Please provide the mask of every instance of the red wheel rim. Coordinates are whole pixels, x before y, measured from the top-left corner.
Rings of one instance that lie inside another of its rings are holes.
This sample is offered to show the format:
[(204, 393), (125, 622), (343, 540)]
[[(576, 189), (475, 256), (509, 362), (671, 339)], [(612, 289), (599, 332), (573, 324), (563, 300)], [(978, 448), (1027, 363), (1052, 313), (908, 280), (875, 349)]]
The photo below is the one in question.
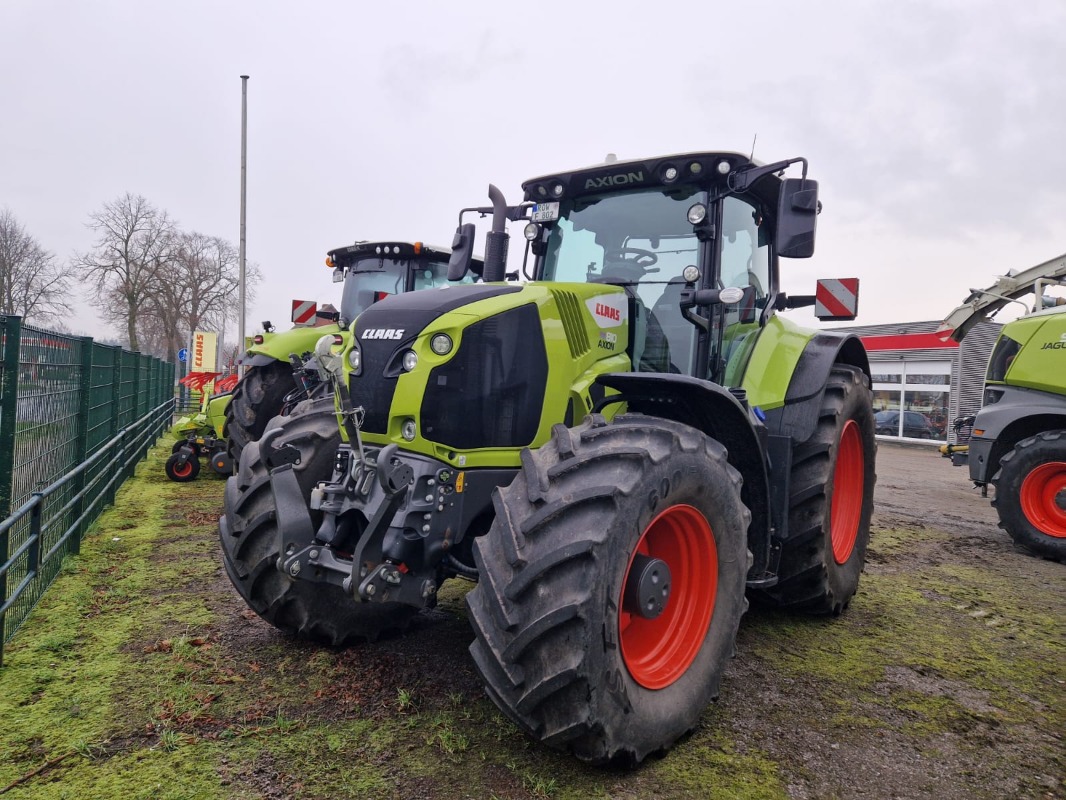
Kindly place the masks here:
[(1020, 501), (1023, 512), (1031, 524), (1043, 533), (1056, 538), (1066, 538), (1066, 462), (1048, 462), (1032, 470), (1022, 482), (1020, 493)]
[[(705, 639), (713, 613), (717, 593), (718, 561), (716, 545), (709, 523), (699, 511), (690, 505), (679, 504), (662, 511), (647, 526), (629, 559), (619, 599), (619, 636), (624, 663), (633, 679), (647, 689), (660, 689), (670, 685), (683, 675), (696, 657)], [(625, 611), (621, 598), (637, 553), (664, 561), (670, 569), (672, 586), (666, 607), (658, 617), (650, 619)]]
[(845, 564), (852, 554), (857, 537), (863, 505), (864, 483), (864, 456), (861, 433), (855, 420), (848, 420), (844, 426), (838, 446), (837, 458), (833, 476), (833, 493), (830, 512), (830, 531), (833, 556), (837, 564)]
[(176, 463), (171, 468), (174, 475), (176, 477), (182, 478), (187, 477), (192, 474), (192, 464), (187, 460), (184, 464)]

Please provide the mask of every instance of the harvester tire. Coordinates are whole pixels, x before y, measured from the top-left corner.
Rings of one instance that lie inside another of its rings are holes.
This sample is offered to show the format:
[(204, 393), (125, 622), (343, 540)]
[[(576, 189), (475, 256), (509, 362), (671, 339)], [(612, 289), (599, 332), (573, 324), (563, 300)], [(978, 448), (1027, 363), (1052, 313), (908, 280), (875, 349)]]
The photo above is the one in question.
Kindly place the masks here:
[(238, 464), (244, 448), (261, 437), (271, 419), (281, 413), (285, 398), (296, 386), (291, 363), (280, 361), (273, 361), (265, 365), (252, 367), (248, 370), (235, 387), (231, 400), (227, 407), (224, 434), (228, 441), (229, 452), (234, 464)]
[(698, 430), (676, 422), (634, 414), (621, 416), (609, 423), (595, 414), (573, 430), (557, 424), (550, 441), (536, 451), (523, 451), (522, 468), (511, 485), (494, 493), (495, 520), (489, 532), (475, 540), (474, 553), (480, 581), (466, 597), (476, 639), (469, 648), (492, 701), (534, 739), (593, 763), (633, 766), (650, 754), (665, 750), (695, 726), (708, 702), (717, 698), (723, 666), (735, 651), (736, 630), (748, 603), (743, 593), (750, 560), (745, 533), (752, 517), (740, 498), (741, 477), (727, 462), (726, 449)]
[(761, 603), (809, 613), (838, 615), (845, 610), (856, 592), (865, 561), (872, 512), (875, 478), (875, 424), (870, 386), (865, 374), (856, 367), (836, 364), (827, 382), (815, 431), (807, 441), (794, 449), (790, 475), (790, 502), (787, 539), (782, 543), (777, 585), (753, 594)]
[[(359, 603), (334, 584), (293, 579), (277, 569), (279, 542), (275, 503), (268, 472), (257, 441), (247, 446), (237, 475), (227, 479), (224, 498), (225, 514), (219, 523), (223, 562), (228, 576), (244, 600), (259, 616), (285, 633), (332, 646), (340, 646), (356, 640), (373, 640), (383, 633), (405, 629), (417, 609), (396, 603)], [(340, 436), (332, 397), (299, 404), (290, 416), (274, 418), (266, 430), (282, 427), (285, 431), (274, 440), (275, 447), (291, 445), (300, 451), (300, 462), (293, 467), (305, 500), (318, 482), (330, 478)], [(320, 513), (311, 511), (314, 525), (320, 521)]]
[(1040, 433), (1017, 443), (1013, 449), (1001, 458), (999, 470), (992, 480), (995, 490), (993, 504), (999, 515), (1000, 525), (1017, 544), (1037, 555), (1056, 561), (1066, 561), (1066, 430), (1054, 430)]
[(189, 456), (185, 459), (182, 459), (179, 453), (174, 453), (167, 460), (165, 464), (165, 473), (170, 480), (177, 482), (190, 482), (196, 479), (200, 471), (200, 462), (195, 454)]

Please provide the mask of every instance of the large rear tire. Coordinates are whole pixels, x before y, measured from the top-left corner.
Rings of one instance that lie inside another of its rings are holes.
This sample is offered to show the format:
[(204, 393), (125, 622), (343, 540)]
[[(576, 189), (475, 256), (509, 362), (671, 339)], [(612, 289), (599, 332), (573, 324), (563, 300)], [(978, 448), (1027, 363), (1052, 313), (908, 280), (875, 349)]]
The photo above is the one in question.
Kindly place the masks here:
[(226, 410), (224, 434), (228, 441), (229, 452), (234, 464), (239, 464), (243, 449), (260, 438), (270, 420), (281, 413), (286, 395), (295, 389), (296, 385), (291, 364), (281, 361), (273, 361), (267, 364), (250, 368), (237, 384)]
[[(533, 738), (593, 763), (637, 764), (649, 754), (666, 749), (696, 725), (707, 703), (717, 697), (724, 663), (733, 655), (738, 624), (746, 608), (745, 578), (750, 562), (745, 534), (752, 515), (740, 500), (741, 476), (727, 463), (725, 448), (692, 427), (652, 417), (625, 414), (608, 424), (597, 414), (573, 430), (557, 424), (550, 442), (536, 451), (523, 452), (523, 468), (510, 486), (495, 493), (496, 518), (489, 532), (475, 541), (474, 553), (481, 580), (466, 597), (476, 637), (470, 649), (491, 700)], [(665, 606), (657, 616), (635, 610), (659, 602), (659, 586), (669, 587)]]
[(767, 604), (815, 614), (839, 614), (846, 608), (857, 589), (869, 539), (875, 479), (875, 424), (870, 387), (865, 374), (857, 368), (837, 363), (832, 370), (826, 385), (816, 429), (808, 441), (794, 449), (790, 475), (789, 535), (783, 543), (778, 573), (780, 581), (772, 588), (758, 592), (753, 596)]
[(991, 481), (995, 487), (995, 498), (992, 503), (999, 515), (1000, 525), (1017, 544), (1040, 556), (1058, 561), (1066, 561), (1066, 429), (1044, 432), (1022, 440), (1000, 460), (1000, 469)]
[[(417, 610), (397, 603), (358, 603), (334, 584), (293, 579), (278, 570), (279, 540), (275, 503), (267, 469), (257, 441), (246, 446), (237, 475), (226, 480), (225, 513), (219, 524), (223, 561), (227, 574), (247, 605), (268, 622), (286, 633), (338, 647), (356, 640), (373, 640), (385, 632), (404, 629)], [(298, 405), (290, 416), (273, 419), (266, 430), (281, 427), (284, 432), (273, 441), (276, 448), (288, 444), (300, 450), (301, 459), (293, 469), (306, 501), (317, 482), (330, 479), (340, 435), (331, 397)], [(320, 521), (320, 514), (311, 512), (315, 525)]]

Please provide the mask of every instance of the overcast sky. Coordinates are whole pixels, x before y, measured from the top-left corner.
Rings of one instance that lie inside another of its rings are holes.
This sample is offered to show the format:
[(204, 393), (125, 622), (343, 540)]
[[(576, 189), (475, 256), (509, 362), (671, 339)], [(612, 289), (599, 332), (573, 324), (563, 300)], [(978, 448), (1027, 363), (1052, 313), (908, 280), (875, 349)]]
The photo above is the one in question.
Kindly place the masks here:
[[(143, 195), (188, 229), (239, 241), (240, 74), (249, 74), (247, 247), (265, 277), (247, 311), (248, 334), (264, 319), (287, 321), (292, 298), (340, 301), (323, 261), (326, 250), (360, 239), (392, 238), (450, 244), (460, 207), (484, 204), (490, 181), (516, 203), (523, 178), (599, 162), (610, 151), (622, 159), (694, 150), (751, 150), (764, 162), (805, 155), (824, 202), (813, 260), (782, 260), (784, 289), (809, 294), (817, 277), (860, 277), (860, 324), (943, 318), (972, 288), (1066, 252), (1066, 1), (1032, 0), (1016, 4), (970, 0), (634, 2), (291, 2), (0, 0), (0, 200), (41, 244), (64, 260), (93, 244), (87, 215), (126, 192)], [(81, 300), (69, 327), (93, 335), (115, 335), (88, 304), (89, 286), (76, 283)], [(512, 254), (521, 249), (521, 229), (512, 225)]]

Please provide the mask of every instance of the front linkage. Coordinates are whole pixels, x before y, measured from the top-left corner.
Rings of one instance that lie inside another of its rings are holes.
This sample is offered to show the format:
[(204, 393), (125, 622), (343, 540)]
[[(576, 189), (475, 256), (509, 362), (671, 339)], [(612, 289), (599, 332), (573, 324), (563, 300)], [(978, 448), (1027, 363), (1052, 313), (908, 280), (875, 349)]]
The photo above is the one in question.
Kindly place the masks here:
[(341, 410), (339, 414), (352, 444), (340, 444), (335, 455), (331, 479), (316, 486), (307, 502), (293, 468), (300, 463), (300, 450), (288, 443), (275, 448), (275, 441), (284, 431), (279, 428), (268, 431), (259, 446), (267, 467), (277, 512), (278, 569), (293, 580), (333, 583), (359, 602), (400, 603), (417, 608), (434, 606), (437, 590), (445, 578), (454, 575), (476, 578), (468, 543), (460, 541), (478, 517), (491, 507), (491, 490), (512, 478), (515, 471), (498, 469), (458, 471), (444, 462), (412, 453), (399, 454), (397, 444), (364, 448), (359, 431), (363, 408), (353, 408), (345, 385), (330, 375)]

